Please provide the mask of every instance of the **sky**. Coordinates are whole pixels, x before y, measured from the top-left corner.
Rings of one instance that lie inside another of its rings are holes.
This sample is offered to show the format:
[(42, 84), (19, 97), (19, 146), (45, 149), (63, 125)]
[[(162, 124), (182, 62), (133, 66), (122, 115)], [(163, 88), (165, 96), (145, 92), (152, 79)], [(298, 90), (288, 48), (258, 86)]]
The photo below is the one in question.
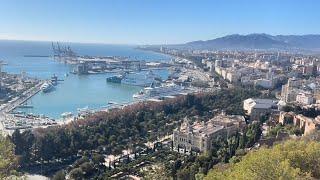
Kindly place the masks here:
[(0, 39), (31, 40), (77, 42), (117, 44), (175, 44), (198, 40), (206, 40), (233, 34), (267, 33), (274, 35), (281, 34), (285, 35), (292, 34), (320, 34), (320, 1), (316, 0), (1, 0), (0, 7)]

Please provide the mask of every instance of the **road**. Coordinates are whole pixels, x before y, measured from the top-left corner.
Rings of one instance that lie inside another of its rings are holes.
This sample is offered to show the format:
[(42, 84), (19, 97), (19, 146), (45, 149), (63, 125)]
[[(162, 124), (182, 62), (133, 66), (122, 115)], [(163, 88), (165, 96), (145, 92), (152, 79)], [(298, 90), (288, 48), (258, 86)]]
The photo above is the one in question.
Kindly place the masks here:
[(8, 102), (6, 106), (0, 110), (0, 113), (8, 113), (15, 109), (18, 106), (24, 103), (25, 102), (40, 91), (40, 88), (43, 83), (43, 81), (40, 81), (35, 87), (31, 88), (25, 92), (24, 92), (22, 97), (20, 97), (15, 100), (11, 102)]
[(43, 83), (43, 81), (40, 81), (36, 86), (24, 92), (22, 97), (19, 97), (15, 100), (7, 103), (7, 105), (1, 109), (0, 110), (0, 133), (3, 135), (9, 135), (11, 131), (7, 131), (4, 126), (3, 124), (10, 112), (20, 105), (25, 102), (40, 91), (40, 88)]

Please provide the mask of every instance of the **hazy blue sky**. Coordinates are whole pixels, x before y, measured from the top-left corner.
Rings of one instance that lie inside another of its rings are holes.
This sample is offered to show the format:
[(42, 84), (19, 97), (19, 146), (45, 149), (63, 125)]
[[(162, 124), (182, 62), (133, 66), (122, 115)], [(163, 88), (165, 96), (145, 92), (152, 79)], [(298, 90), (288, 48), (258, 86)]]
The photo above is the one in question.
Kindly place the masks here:
[(316, 0), (2, 0), (0, 4), (0, 39), (50, 40), (83, 42), (146, 44), (165, 43), (178, 43), (196, 40), (204, 40), (237, 33), (241, 34), (256, 33), (283, 34), (320, 34), (320, 1)]

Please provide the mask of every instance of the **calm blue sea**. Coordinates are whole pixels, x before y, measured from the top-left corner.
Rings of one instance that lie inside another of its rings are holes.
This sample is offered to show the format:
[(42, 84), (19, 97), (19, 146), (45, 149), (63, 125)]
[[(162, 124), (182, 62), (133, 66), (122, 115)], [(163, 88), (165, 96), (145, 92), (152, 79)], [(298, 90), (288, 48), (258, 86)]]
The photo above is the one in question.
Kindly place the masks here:
[[(45, 57), (23, 57), (26, 55), (52, 55), (51, 46), (50, 42), (13, 41), (0, 41), (0, 60), (4, 61), (8, 64), (2, 67), (2, 70), (10, 73), (20, 73), (24, 71), (30, 76), (43, 79), (49, 78), (54, 74), (64, 81), (58, 84), (54, 90), (49, 93), (39, 93), (27, 102), (35, 107), (31, 109), (20, 109), (18, 110), (36, 114), (43, 114), (53, 118), (59, 118), (63, 112), (71, 112), (76, 113), (78, 108), (83, 108), (87, 106), (94, 109), (106, 106), (109, 101), (114, 101), (119, 103), (132, 101), (132, 95), (140, 90), (140, 87), (117, 84), (107, 84), (105, 78), (114, 74), (80, 75), (69, 74), (66, 78), (64, 75), (72, 70), (72, 66), (57, 62), (51, 58)], [(168, 61), (172, 57), (152, 52), (137, 50), (134, 46), (124, 45), (85, 44), (75, 43), (70, 43), (71, 48), (80, 55), (107, 56), (125, 56), (131, 59), (154, 61)], [(164, 70), (155, 71), (165, 79), (168, 75), (168, 71)]]

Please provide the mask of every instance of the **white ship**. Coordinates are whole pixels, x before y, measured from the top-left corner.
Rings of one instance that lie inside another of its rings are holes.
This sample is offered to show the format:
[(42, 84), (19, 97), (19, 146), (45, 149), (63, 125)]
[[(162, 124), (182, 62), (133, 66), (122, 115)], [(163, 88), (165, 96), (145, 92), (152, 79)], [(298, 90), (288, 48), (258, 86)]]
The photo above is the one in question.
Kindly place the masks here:
[(49, 82), (44, 82), (46, 83), (42, 84), (40, 88), (42, 92), (46, 93), (50, 91), (51, 89), (52, 91), (53, 85)]
[(152, 87), (152, 86), (144, 88), (144, 89), (137, 93), (133, 95), (133, 98), (138, 100), (139, 99), (143, 100), (144, 99), (156, 98), (160, 98), (168, 96), (172, 96), (177, 95), (182, 93), (184, 89), (182, 86), (180, 86), (173, 84), (167, 84), (160, 86), (156, 87)]
[(145, 74), (141, 73), (139, 73), (127, 74), (121, 81), (122, 84), (124, 84), (138, 86), (142, 86), (144, 87), (149, 86), (153, 83), (160, 80), (161, 78), (156, 75), (151, 71), (150, 71)]

